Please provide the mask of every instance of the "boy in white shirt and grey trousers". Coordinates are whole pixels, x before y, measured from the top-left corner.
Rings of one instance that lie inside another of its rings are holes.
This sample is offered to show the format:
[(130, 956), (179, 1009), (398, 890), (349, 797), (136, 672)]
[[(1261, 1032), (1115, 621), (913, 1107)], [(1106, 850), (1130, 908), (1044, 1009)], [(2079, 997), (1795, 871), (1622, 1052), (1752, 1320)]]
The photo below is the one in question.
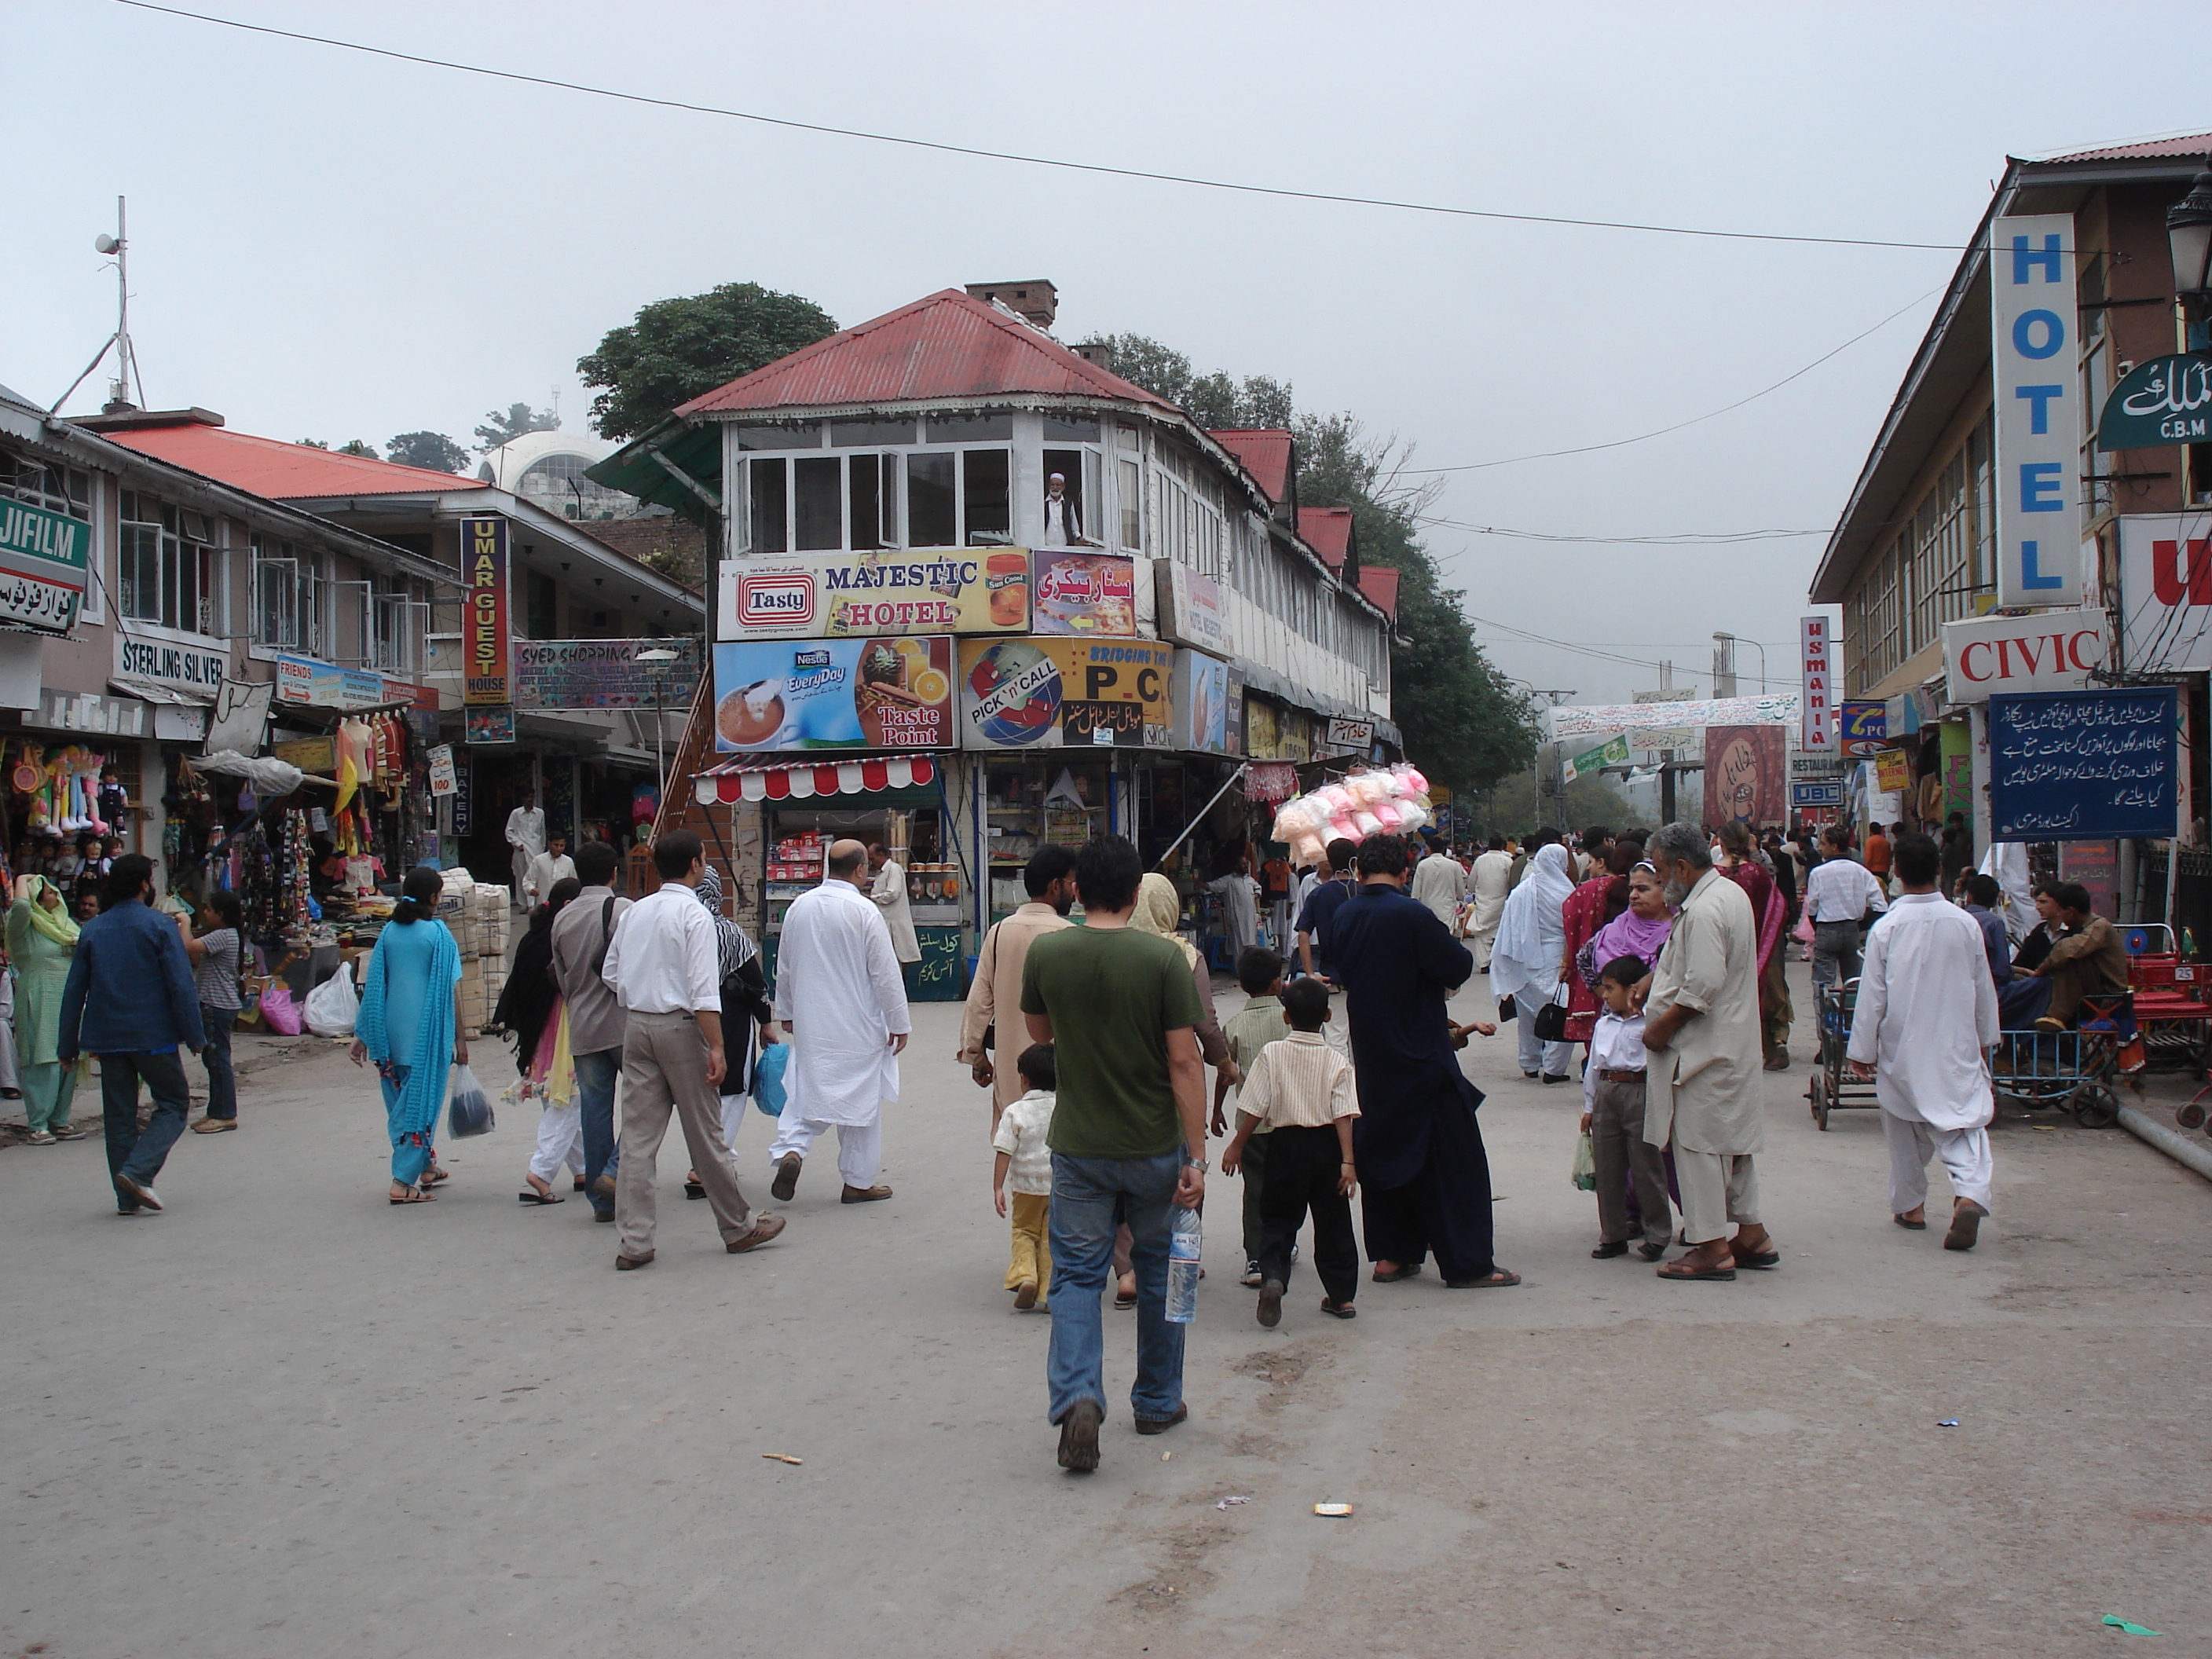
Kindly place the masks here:
[[(1055, 1105), (1056, 1074), (1054, 1049), (1049, 1044), (1033, 1044), (1021, 1054), (1016, 1067), (1025, 1092), (1003, 1109), (992, 1139), (995, 1152), (993, 1196), (998, 1214), (1009, 1217), (1008, 1186), (1011, 1176), (1011, 1259), (1004, 1288), (1014, 1293), (1017, 1310), (1047, 1310), (1052, 1265), (1048, 1238), (1049, 1206), (1053, 1180), (1052, 1154), (1046, 1140)], [(1040, 1298), (1041, 1286), (1048, 1292), (1048, 1300)]]
[(1644, 1139), (1647, 1056), (1643, 1040), (1644, 1017), (1632, 1008), (1632, 992), (1651, 971), (1639, 957), (1622, 956), (1603, 965), (1598, 987), (1603, 1006), (1592, 1031), (1584, 1076), (1585, 1108), (1580, 1127), (1592, 1136), (1601, 1240), (1591, 1256), (1602, 1260), (1625, 1255), (1631, 1247), (1626, 1182), (1633, 1172), (1644, 1236), (1637, 1253), (1646, 1261), (1658, 1261), (1673, 1235), (1668, 1182), (1662, 1149)]

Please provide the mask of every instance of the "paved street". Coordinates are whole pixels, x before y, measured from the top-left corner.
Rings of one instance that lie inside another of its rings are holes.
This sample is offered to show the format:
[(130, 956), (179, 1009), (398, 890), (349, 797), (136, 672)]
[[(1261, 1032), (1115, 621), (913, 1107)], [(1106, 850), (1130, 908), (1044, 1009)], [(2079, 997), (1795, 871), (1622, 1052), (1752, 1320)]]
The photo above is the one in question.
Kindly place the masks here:
[[(1132, 1316), (1108, 1311), (1111, 1408), (1099, 1474), (1063, 1475), (1042, 1413), (1046, 1319), (1010, 1310), (979, 1095), (951, 1063), (955, 1010), (921, 1007), (907, 1093), (885, 1135), (892, 1202), (845, 1209), (826, 1156), (803, 1181), (784, 1239), (755, 1257), (726, 1257), (665, 1155), (659, 1261), (627, 1275), (580, 1200), (541, 1211), (515, 1202), (531, 1124), (447, 1150), (454, 1180), (434, 1207), (390, 1209), (375, 1087), (335, 1049), (261, 1070), (246, 1086), (242, 1133), (184, 1139), (160, 1186), (171, 1212), (125, 1222), (107, 1202), (99, 1142), (0, 1152), (11, 1253), (3, 1375), (11, 1415), (0, 1650), (49, 1656), (1107, 1654), (2063, 1655), (2127, 1640), (2098, 1622), (2113, 1612), (2167, 1633), (2166, 1652), (2212, 1645), (2204, 1413), (2212, 1191), (2124, 1133), (2002, 1123), (1996, 1217), (1970, 1258), (1889, 1224), (1879, 1125), (1855, 1111), (1818, 1134), (1803, 1111), (1804, 1067), (1772, 1079), (1762, 1182), (1784, 1267), (1728, 1285), (1663, 1285), (1634, 1261), (1593, 1262), (1594, 1206), (1570, 1187), (1571, 1091), (1523, 1083), (1502, 1039), (1471, 1052), (1497, 1181), (1500, 1260), (1528, 1280), (1510, 1292), (1363, 1285), (1356, 1324), (1323, 1321), (1303, 1265), (1279, 1331), (1261, 1332), (1237, 1281), (1233, 1183), (1217, 1177), (1206, 1291), (1189, 1346), (1188, 1425), (1142, 1441), (1127, 1426)], [(763, 1197), (766, 1121), (747, 1121), (740, 1169)], [(1315, 1518), (1318, 1500), (1352, 1503), (1350, 1520)]]

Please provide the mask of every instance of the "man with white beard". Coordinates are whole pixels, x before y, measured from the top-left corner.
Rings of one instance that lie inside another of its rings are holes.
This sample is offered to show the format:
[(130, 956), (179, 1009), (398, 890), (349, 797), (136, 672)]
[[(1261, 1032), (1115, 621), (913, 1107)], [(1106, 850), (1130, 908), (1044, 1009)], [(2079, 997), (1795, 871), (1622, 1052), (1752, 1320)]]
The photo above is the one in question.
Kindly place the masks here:
[(1989, 1213), (1994, 1165), (1987, 1128), (1995, 1110), (1986, 1053), (1999, 1038), (1998, 1003), (1981, 926), (1937, 891), (1942, 854), (1933, 840), (1917, 835), (1899, 838), (1893, 848), (1893, 870), (1905, 890), (1868, 939), (1846, 1055), (1856, 1079), (1874, 1080), (1890, 1155), (1889, 1203), (1894, 1221), (1911, 1231), (1925, 1230), (1926, 1164), (1940, 1155), (1953, 1188), (1954, 1206), (1943, 1248), (1963, 1252), (1974, 1247), (1981, 1218)]
[(1645, 990), (1647, 1092), (1644, 1136), (1654, 1146), (1673, 1141), (1689, 1254), (1657, 1269), (1658, 1276), (1673, 1280), (1734, 1280), (1739, 1267), (1766, 1269), (1778, 1265), (1780, 1254), (1760, 1219), (1754, 1156), (1763, 1150), (1763, 1065), (1756, 929), (1749, 900), (1740, 885), (1713, 869), (1706, 838), (1695, 824), (1678, 822), (1656, 831), (1648, 844), (1649, 859), (1678, 915)]
[(1448, 935), (1457, 937), (1459, 908), (1472, 891), (1468, 872), (1449, 854), (1441, 840), (1432, 836), (1426, 839), (1427, 853), (1415, 867), (1410, 888), (1411, 896), (1431, 910), (1445, 927)]

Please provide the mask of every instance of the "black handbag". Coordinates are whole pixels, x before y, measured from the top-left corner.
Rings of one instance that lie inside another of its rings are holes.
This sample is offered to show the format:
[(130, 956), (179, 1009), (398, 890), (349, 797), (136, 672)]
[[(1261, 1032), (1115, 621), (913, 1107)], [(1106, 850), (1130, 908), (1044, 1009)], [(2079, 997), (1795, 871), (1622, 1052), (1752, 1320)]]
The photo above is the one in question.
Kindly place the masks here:
[(1534, 1016), (1534, 1030), (1538, 1040), (1546, 1042), (1555, 1042), (1565, 1040), (1568, 1009), (1557, 1000), (1547, 1001)]
[(1497, 1015), (1499, 1023), (1510, 1022), (1516, 1018), (1517, 1011), (1514, 996), (1508, 994), (1498, 999), (1497, 1004)]

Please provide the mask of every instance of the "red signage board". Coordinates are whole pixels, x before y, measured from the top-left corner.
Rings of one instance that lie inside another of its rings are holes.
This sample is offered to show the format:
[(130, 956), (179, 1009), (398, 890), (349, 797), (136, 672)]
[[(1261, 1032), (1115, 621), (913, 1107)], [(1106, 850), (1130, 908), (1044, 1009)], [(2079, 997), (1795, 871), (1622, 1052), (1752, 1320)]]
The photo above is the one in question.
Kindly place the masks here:
[(497, 514), (464, 518), (460, 522), (461, 563), (465, 594), (465, 703), (472, 706), (507, 705), (514, 702), (509, 617), (509, 560), (507, 521)]
[(1705, 733), (1705, 823), (1711, 828), (1733, 820), (1755, 826), (1783, 823), (1785, 815), (1788, 787), (1785, 728), (1773, 726), (1707, 727)]

